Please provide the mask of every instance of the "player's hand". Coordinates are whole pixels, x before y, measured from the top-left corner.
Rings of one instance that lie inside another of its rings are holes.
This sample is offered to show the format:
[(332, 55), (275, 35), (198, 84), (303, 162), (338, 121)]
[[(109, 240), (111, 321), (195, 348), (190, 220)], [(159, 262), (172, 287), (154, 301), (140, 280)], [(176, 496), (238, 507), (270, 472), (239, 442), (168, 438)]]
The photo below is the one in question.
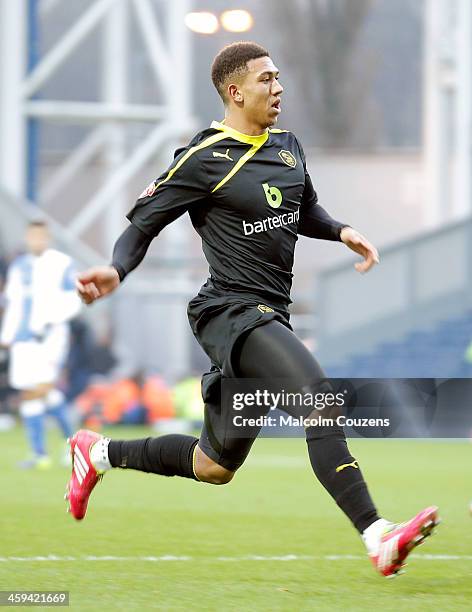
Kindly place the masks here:
[(362, 235), (351, 227), (344, 227), (341, 231), (340, 237), (342, 242), (352, 250), (360, 255), (364, 258), (364, 262), (356, 263), (354, 267), (359, 273), (364, 273), (371, 269), (373, 265), (379, 263), (379, 257), (377, 249)]
[(113, 292), (120, 285), (120, 279), (117, 270), (112, 266), (93, 267), (77, 276), (76, 287), (81, 300), (88, 305), (101, 298)]

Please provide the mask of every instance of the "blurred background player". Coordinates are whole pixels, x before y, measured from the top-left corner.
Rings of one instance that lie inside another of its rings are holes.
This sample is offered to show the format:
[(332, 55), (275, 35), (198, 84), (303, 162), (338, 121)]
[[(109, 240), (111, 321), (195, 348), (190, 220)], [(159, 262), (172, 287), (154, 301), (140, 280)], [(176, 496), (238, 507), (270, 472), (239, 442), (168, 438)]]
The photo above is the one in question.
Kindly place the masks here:
[(47, 226), (41, 219), (29, 222), (25, 237), (27, 252), (15, 258), (8, 268), (5, 292), (6, 307), (1, 330), (0, 345), (9, 349), (9, 381), (12, 388), (20, 391), (20, 412), (34, 457), (19, 464), (24, 468), (46, 468), (52, 463), (46, 451), (44, 425), (46, 413), (54, 416), (65, 439), (71, 433), (64, 394), (58, 387), (59, 378), (69, 347), (69, 322), (80, 310), (80, 301), (74, 290), (74, 267), (70, 256), (49, 247), (50, 238)]

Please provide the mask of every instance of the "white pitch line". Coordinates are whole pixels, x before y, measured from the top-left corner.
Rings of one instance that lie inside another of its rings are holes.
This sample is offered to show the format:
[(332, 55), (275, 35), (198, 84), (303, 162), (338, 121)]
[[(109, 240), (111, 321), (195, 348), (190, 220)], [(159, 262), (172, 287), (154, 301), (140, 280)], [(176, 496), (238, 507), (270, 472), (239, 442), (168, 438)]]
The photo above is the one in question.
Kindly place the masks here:
[[(103, 562), (184, 562), (207, 561), (230, 562), (259, 561), (310, 561), (314, 560), (327, 561), (355, 561), (367, 559), (367, 555), (332, 555), (318, 556), (288, 554), (274, 556), (252, 555), (230, 557), (228, 556), (206, 557), (176, 556), (171, 555), (155, 556), (96, 556), (92, 555), (76, 556), (61, 556), (55, 555), (24, 557), (14, 556), (0, 557), (0, 562), (6, 563), (11, 562), (74, 562), (78, 561)], [(472, 555), (425, 554), (414, 554), (409, 557), (422, 561), (472, 561)]]

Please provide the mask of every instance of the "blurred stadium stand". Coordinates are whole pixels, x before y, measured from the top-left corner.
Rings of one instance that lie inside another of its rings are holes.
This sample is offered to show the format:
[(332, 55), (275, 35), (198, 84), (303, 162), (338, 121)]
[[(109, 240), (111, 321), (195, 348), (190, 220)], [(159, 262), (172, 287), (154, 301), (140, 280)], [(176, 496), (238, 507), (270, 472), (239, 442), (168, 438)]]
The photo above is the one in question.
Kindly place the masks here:
[(66, 227), (59, 223), (46, 211), (21, 198), (16, 197), (6, 190), (0, 185), (0, 217), (2, 221), (0, 229), (0, 243), (3, 253), (11, 255), (23, 247), (24, 231), (28, 220), (40, 217), (48, 223), (56, 246), (73, 256), (78, 265), (84, 266), (96, 264), (102, 257), (91, 247), (71, 234)]
[(467, 376), (468, 367), (464, 361), (464, 353), (472, 337), (472, 259), (471, 255), (472, 219), (465, 220), (390, 247), (381, 254), (381, 266), (359, 281), (352, 272), (352, 263), (339, 266), (321, 274), (318, 290), (318, 335), (320, 343), (318, 354), (331, 376), (446, 377)]
[(464, 315), (440, 321), (431, 331), (422, 330), (412, 331), (401, 340), (397, 342), (382, 342), (372, 352), (363, 354), (356, 353), (343, 363), (336, 365), (328, 365), (326, 369), (328, 374), (334, 378), (352, 377), (353, 378), (463, 378), (470, 377), (472, 369), (471, 365), (465, 361), (464, 355), (472, 337), (472, 310), (468, 310)]

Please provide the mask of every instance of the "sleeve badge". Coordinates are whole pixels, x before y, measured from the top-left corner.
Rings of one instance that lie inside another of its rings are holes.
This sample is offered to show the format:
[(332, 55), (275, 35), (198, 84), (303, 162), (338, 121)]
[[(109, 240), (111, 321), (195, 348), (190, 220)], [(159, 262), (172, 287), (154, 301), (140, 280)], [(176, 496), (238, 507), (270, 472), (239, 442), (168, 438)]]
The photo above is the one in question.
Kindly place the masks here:
[(285, 164), (293, 168), (296, 166), (297, 162), (296, 158), (293, 155), (290, 151), (285, 150), (281, 150), (278, 154), (279, 156)]
[(149, 185), (140, 195), (138, 199), (144, 198), (147, 197), (151, 197), (154, 193), (156, 189), (156, 185), (155, 181), (154, 181), (149, 184)]

